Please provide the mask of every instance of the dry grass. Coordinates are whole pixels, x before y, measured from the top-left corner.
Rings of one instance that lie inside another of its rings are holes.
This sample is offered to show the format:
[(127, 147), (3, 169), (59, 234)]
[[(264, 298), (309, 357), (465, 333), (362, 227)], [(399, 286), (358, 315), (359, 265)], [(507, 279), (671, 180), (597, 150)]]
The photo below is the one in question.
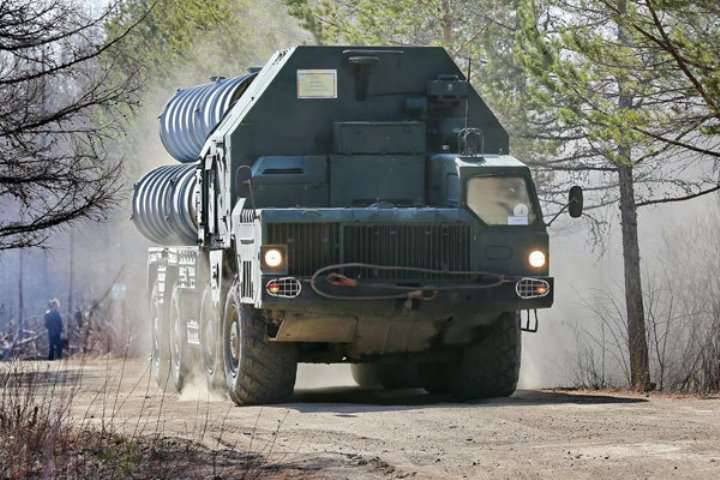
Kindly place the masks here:
[[(267, 460), (272, 453), (273, 444), (263, 453), (247, 453), (230, 444), (222, 441), (222, 430), (218, 436), (218, 445), (212, 449), (200, 441), (208, 425), (201, 426), (196, 439), (184, 439), (165, 436), (162, 431), (136, 430), (133, 434), (121, 433), (127, 425), (115, 417), (118, 406), (123, 403), (119, 390), (110, 385), (104, 388), (98, 401), (113, 407), (102, 410), (103, 419), (89, 413), (79, 418), (71, 416), (71, 406), (82, 385), (83, 368), (75, 369), (64, 368), (61, 363), (40, 367), (33, 363), (14, 362), (0, 364), (0, 480), (41, 479), (166, 479), (195, 478), (220, 479), (292, 478), (303, 475), (302, 469), (287, 463), (281, 465)], [(161, 425), (160, 412), (157, 421), (147, 421), (146, 425)]]
[(38, 475), (53, 476), (55, 472), (56, 458), (62, 454), (74, 440), (68, 420), (68, 411), (73, 392), (56, 390), (57, 380), (53, 379), (50, 371), (43, 372), (18, 362), (14, 362), (4, 367), (0, 373), (0, 453), (3, 459), (0, 465), (0, 475), (4, 478), (27, 478)]

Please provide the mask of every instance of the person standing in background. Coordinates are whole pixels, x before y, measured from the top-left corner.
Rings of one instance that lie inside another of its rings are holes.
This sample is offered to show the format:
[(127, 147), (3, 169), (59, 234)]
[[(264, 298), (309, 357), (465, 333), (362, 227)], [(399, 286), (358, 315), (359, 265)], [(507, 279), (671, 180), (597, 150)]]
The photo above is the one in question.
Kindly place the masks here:
[(49, 348), (48, 360), (62, 359), (63, 344), (62, 340), (63, 324), (61, 316), (59, 312), (60, 303), (56, 298), (49, 301), (49, 309), (45, 314), (45, 326), (48, 330)]

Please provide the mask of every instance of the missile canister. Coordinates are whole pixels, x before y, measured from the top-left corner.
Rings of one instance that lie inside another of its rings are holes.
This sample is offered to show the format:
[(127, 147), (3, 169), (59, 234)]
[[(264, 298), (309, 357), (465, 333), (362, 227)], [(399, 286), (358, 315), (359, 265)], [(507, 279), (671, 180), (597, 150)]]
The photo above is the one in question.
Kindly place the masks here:
[(160, 116), (160, 138), (167, 152), (174, 158), (180, 162), (185, 163), (197, 161), (202, 148), (208, 136), (219, 123), (246, 89), (255, 77), (255, 72), (245, 75), (227, 79), (220, 77), (214, 78), (211, 83), (180, 90), (169, 100)]

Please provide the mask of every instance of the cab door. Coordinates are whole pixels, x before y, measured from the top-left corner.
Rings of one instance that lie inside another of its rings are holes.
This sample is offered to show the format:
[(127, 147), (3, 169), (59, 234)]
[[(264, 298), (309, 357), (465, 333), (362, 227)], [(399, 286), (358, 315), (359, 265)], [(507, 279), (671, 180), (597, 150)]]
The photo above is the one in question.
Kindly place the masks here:
[(202, 166), (201, 177), (202, 206), (199, 210), (201, 237), (205, 239), (208, 246), (226, 248), (230, 248), (230, 189), (228, 171), (226, 160), (222, 150), (213, 147), (206, 156)]

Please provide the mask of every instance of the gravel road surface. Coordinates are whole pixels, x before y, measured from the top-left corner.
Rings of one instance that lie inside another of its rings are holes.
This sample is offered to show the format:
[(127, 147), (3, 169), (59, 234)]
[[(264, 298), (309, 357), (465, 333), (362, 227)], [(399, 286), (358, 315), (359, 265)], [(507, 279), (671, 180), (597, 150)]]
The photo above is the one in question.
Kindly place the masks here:
[(232, 448), (260, 453), (289, 472), (287, 478), (362, 479), (413, 478), (418, 479), (694, 479), (720, 479), (720, 400), (620, 393), (590, 393), (544, 390), (520, 390), (512, 398), (465, 404), (454, 403), (447, 398), (418, 391), (370, 391), (351, 386), (346, 367), (302, 366), (299, 386), (290, 404), (240, 408), (192, 383), (183, 394), (165, 393), (148, 381), (146, 361), (95, 360), (86, 362), (53, 363), (48, 381), (64, 386), (59, 391), (74, 390), (73, 413), (76, 418), (110, 425), (125, 432), (187, 437), (215, 448)]

